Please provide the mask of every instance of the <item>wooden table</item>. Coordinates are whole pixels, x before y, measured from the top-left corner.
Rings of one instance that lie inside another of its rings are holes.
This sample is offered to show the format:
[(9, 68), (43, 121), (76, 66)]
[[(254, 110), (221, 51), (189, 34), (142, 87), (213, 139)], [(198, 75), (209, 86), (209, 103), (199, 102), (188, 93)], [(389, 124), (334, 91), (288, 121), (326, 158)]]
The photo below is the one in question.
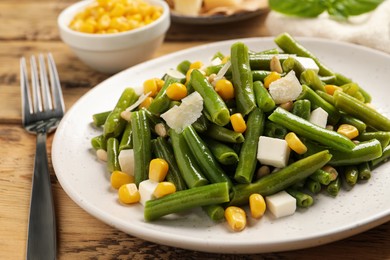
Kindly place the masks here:
[[(66, 45), (60, 41), (56, 24), (56, 17), (62, 9), (71, 4), (75, 0), (1, 0), (0, 6), (0, 151), (0, 259), (21, 259), (25, 257), (28, 212), (30, 196), (31, 179), (35, 149), (35, 136), (26, 133), (21, 124), (21, 114), (19, 80), (19, 57), (49, 51), (53, 53), (58, 66), (66, 105), (68, 109), (85, 93), (108, 76), (91, 70), (79, 61)], [(255, 255), (231, 255), (215, 254), (185, 250), (151, 243), (123, 233), (103, 223), (91, 216), (75, 204), (62, 189), (53, 170), (49, 158), (58, 228), (58, 259), (141, 259), (145, 258), (176, 259), (184, 258), (189, 259), (201, 258), (206, 259), (220, 258), (227, 259), (243, 258), (248, 259), (287, 259), (291, 258), (312, 259), (318, 258), (327, 259), (337, 258), (346, 259), (390, 259), (390, 222), (358, 235), (333, 243), (303, 250)], [(168, 32), (166, 40), (156, 54), (156, 57), (179, 50), (209, 42), (236, 38), (265, 36), (269, 33), (263, 26), (265, 15), (229, 25), (227, 31), (225, 26), (185, 26), (173, 24)], [(49, 135), (48, 150), (50, 151), (53, 135)], [(361, 205), (363, 209), (370, 205)]]

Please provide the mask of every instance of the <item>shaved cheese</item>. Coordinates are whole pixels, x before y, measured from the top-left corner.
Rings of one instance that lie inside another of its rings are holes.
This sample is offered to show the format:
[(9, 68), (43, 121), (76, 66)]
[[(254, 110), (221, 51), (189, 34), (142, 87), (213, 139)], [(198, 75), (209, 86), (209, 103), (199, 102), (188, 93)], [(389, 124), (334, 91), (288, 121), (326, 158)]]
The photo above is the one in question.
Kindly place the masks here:
[(295, 100), (300, 94), (302, 91), (302, 87), (293, 70), (291, 70), (286, 76), (272, 82), (269, 87), (269, 92), (276, 104), (280, 104)]
[(201, 116), (203, 108), (203, 99), (199, 93), (195, 91), (186, 97), (182, 99), (182, 103), (178, 106), (174, 106), (170, 109), (164, 113), (159, 116), (164, 119), (168, 126), (174, 130), (179, 133), (186, 127), (193, 123)]
[(151, 93), (151, 92), (146, 93), (148, 94), (143, 94), (139, 97), (137, 101), (127, 108), (126, 108), (125, 112), (126, 111), (128, 112), (133, 110), (139, 106)]

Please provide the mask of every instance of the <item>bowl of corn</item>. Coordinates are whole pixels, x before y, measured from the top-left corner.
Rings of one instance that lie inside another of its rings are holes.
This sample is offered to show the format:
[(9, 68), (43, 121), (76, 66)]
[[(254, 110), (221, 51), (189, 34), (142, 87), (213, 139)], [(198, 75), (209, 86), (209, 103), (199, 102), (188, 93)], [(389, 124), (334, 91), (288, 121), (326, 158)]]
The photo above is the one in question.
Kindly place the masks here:
[(120, 71), (151, 58), (163, 41), (170, 24), (169, 8), (165, 1), (155, 0), (88, 0), (78, 2), (68, 7), (62, 11), (58, 18), (58, 25), (61, 39), (72, 49), (79, 59), (92, 68), (100, 72), (112, 74)]

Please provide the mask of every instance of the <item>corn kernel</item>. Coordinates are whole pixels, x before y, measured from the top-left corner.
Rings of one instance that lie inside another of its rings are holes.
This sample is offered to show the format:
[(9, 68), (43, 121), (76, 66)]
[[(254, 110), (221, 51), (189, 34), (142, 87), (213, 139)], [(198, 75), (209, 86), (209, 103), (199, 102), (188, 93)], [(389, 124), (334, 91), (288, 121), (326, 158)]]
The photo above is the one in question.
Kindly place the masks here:
[(141, 109), (142, 108), (147, 108), (145, 109), (149, 108), (150, 104), (152, 103), (153, 99), (152, 97), (148, 96), (149, 97), (144, 98), (146, 99), (137, 107)]
[(247, 127), (246, 124), (246, 123), (241, 113), (236, 113), (232, 115), (231, 114), (230, 119), (231, 123), (233, 128), (235, 132), (242, 133), (244, 133), (245, 132)]
[(164, 180), (167, 174), (169, 169), (169, 165), (168, 164), (165, 160), (160, 158), (156, 158), (156, 159), (151, 160), (149, 167), (149, 179), (158, 182), (160, 182)]
[(196, 62), (191, 63), (189, 68), (192, 69), (201, 69), (203, 65), (204, 64), (200, 61), (196, 61)]
[(153, 191), (153, 196), (157, 198), (159, 198), (172, 193), (176, 192), (176, 187), (173, 183), (169, 182), (159, 182), (157, 186), (154, 192)]
[(232, 230), (238, 232), (238, 231), (242, 231), (246, 226), (246, 214), (244, 210), (238, 207), (234, 206), (230, 206), (226, 208), (224, 213), (225, 219), (226, 219), (228, 224)]
[(343, 124), (339, 126), (337, 130), (338, 133), (343, 135), (350, 139), (353, 139), (359, 135), (359, 131), (358, 130), (355, 126), (347, 124)]
[(326, 93), (330, 95), (333, 95), (336, 90), (338, 90), (342, 91), (342, 88), (339, 87), (334, 85), (325, 85), (324, 88)]
[(263, 216), (266, 210), (266, 204), (264, 199), (263, 196), (257, 193), (253, 193), (255, 194), (251, 194), (249, 198), (249, 204), (251, 215), (252, 217), (257, 219)]
[(146, 94), (150, 92), (151, 92), (149, 96), (151, 97), (155, 97), (157, 95), (158, 91), (158, 86), (155, 78), (154, 78), (146, 80), (143, 84), (143, 93)]
[(222, 61), (222, 64), (226, 64), (230, 59), (230, 56), (226, 56), (222, 59), (221, 63)]
[(182, 99), (187, 96), (187, 89), (185, 85), (180, 83), (172, 83), (171, 86), (170, 84), (166, 90), (166, 95), (172, 100), (178, 101)]
[(99, 19), (97, 25), (97, 26), (99, 30), (104, 30), (108, 28), (109, 28), (111, 21), (111, 19), (108, 14), (103, 14)]
[(220, 95), (222, 99), (226, 101), (227, 100), (233, 99), (235, 97), (234, 88), (232, 82), (228, 80), (224, 79), (221, 79), (217, 81), (215, 87), (215, 91)]
[(110, 177), (111, 186), (116, 189), (119, 189), (122, 185), (135, 182), (134, 181), (134, 177), (125, 173), (121, 171), (113, 171)]
[(275, 72), (272, 72), (264, 78), (264, 86), (265, 88), (269, 88), (269, 85), (273, 82), (281, 78), (281, 75), (279, 73)]
[(130, 184), (125, 184), (120, 187), (118, 191), (118, 195), (119, 199), (122, 203), (129, 204), (131, 204), (136, 203), (140, 201), (140, 196), (139, 192), (135, 183), (128, 183)]
[(157, 85), (157, 89), (159, 92), (162, 88), (165, 82), (164, 80), (157, 78), (155, 80)]
[(285, 140), (290, 148), (291, 149), (297, 153), (299, 154), (303, 154), (307, 152), (307, 148), (298, 137), (294, 132), (290, 132), (285, 136)]

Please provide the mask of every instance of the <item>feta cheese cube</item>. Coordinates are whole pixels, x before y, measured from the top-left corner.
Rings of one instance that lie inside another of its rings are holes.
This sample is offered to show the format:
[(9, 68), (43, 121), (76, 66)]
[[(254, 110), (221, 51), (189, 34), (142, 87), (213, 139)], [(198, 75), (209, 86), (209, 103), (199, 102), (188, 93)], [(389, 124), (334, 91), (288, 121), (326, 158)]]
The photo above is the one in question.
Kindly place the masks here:
[(140, 182), (138, 190), (139, 190), (140, 196), (140, 202), (144, 207), (146, 202), (147, 201), (153, 199), (155, 199), (154, 198), (153, 194), (158, 184), (159, 183), (148, 179), (141, 182)]
[(284, 139), (273, 138), (264, 136), (260, 136), (258, 146), (257, 158), (261, 164), (268, 165), (276, 167), (281, 168), (285, 167), (287, 165), (290, 153), (290, 149), (287, 143)]
[(276, 218), (280, 218), (282, 217), (291, 215), (295, 213), (296, 209), (296, 199), (289, 194), (285, 191), (282, 191), (275, 194), (266, 197), (266, 206)]
[(120, 164), (121, 171), (126, 173), (129, 175), (134, 176), (134, 150), (132, 149), (124, 149), (126, 150), (121, 150), (121, 151), (118, 156), (119, 166)]
[(271, 96), (274, 100), (276, 104), (280, 104), (295, 100), (300, 94), (302, 91), (302, 87), (293, 70), (291, 70), (287, 75), (277, 80), (272, 82), (269, 87), (269, 92)]
[(325, 110), (320, 107), (318, 107), (311, 112), (309, 120), (310, 122), (323, 128), (325, 128), (327, 124), (328, 114)]
[(316, 72), (317, 73), (319, 72), (319, 68), (318, 66), (312, 58), (304, 57), (295, 57), (296, 60), (302, 65), (305, 70), (310, 69)]

